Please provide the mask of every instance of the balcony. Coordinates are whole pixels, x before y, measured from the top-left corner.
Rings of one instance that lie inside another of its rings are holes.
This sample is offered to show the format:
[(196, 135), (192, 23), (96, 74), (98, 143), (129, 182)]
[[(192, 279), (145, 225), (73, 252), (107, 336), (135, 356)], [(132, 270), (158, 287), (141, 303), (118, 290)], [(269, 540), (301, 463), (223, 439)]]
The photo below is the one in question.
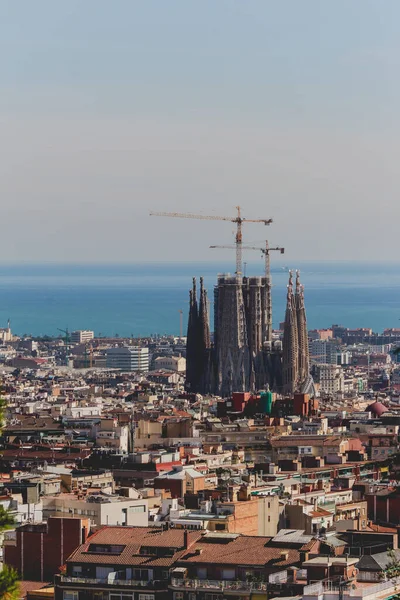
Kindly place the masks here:
[[(60, 575), (60, 582), (64, 584), (64, 583), (80, 585), (108, 585), (118, 587), (132, 587), (136, 588), (141, 587), (151, 587), (156, 588), (158, 583), (157, 579), (153, 581), (137, 580), (120, 579), (111, 577), (103, 578), (93, 578), (78, 576), (72, 576)], [(165, 582), (161, 582), (162, 584), (160, 587), (165, 587)]]
[(4, 533), (3, 545), (6, 546), (16, 546), (16, 532), (14, 529), (13, 531), (9, 531)]
[(182, 579), (172, 578), (170, 587), (182, 590), (217, 591), (227, 593), (231, 592), (236, 593), (241, 592), (246, 593), (260, 591), (267, 591), (267, 582), (261, 582), (232, 581), (222, 580), (212, 580), (204, 579), (206, 580), (194, 579)]

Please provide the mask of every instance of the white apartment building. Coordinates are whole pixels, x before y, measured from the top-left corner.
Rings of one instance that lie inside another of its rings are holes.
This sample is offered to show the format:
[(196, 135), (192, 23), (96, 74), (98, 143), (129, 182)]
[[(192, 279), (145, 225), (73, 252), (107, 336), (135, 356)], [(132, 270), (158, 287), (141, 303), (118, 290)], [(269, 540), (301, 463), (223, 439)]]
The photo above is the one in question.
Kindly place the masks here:
[(155, 359), (154, 364), (156, 369), (164, 369), (182, 373), (186, 372), (186, 359), (181, 356), (161, 356)]
[(316, 339), (309, 342), (309, 349), (311, 361), (314, 364), (330, 364), (334, 365), (338, 364), (338, 347), (336, 343), (331, 340), (326, 340)]
[(119, 453), (127, 453), (129, 446), (129, 427), (126, 425), (119, 425), (118, 420), (113, 418), (104, 418), (106, 419), (101, 419), (100, 428), (97, 432), (96, 437), (96, 446), (115, 450)]
[(129, 346), (125, 346), (121, 347), (107, 348), (106, 361), (107, 368), (114, 369), (119, 369), (123, 371), (138, 371), (149, 372), (149, 351), (147, 347)]
[(76, 330), (71, 333), (70, 338), (71, 343), (75, 343), (80, 344), (88, 342), (94, 339), (94, 332), (89, 330)]
[(133, 498), (131, 499), (99, 493), (82, 498), (78, 495), (71, 497), (71, 494), (60, 494), (56, 496), (47, 496), (43, 498), (43, 518), (47, 519), (51, 516), (59, 517), (66, 516), (72, 517), (77, 516), (90, 519), (93, 525), (139, 526), (148, 527), (148, 501), (142, 498), (138, 499)]
[(341, 366), (330, 364), (320, 364), (319, 367), (319, 371), (320, 391), (322, 394), (333, 395), (339, 394), (344, 392), (345, 390), (344, 374)]
[(319, 339), (314, 339), (309, 342), (309, 350), (310, 356), (312, 363), (321, 364), (326, 363), (326, 341)]
[(0, 341), (4, 343), (5, 342), (9, 342), (13, 340), (13, 336), (11, 330), (9, 322), (7, 328), (0, 328)]

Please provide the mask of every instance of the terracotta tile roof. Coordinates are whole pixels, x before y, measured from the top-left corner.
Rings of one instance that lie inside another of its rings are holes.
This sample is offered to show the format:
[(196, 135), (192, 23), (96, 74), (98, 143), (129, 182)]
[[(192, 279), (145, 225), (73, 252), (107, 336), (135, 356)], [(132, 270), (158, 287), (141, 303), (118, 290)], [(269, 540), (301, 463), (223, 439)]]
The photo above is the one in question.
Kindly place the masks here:
[[(152, 527), (126, 527), (108, 526), (102, 528), (87, 539), (86, 543), (82, 545), (72, 553), (66, 562), (81, 563), (132, 565), (161, 566), (171, 566), (177, 558), (188, 551), (184, 546), (184, 530), (176, 529), (163, 530)], [(178, 549), (173, 556), (157, 557), (153, 555), (140, 554), (140, 547), (174, 548)], [(120, 554), (104, 553), (97, 553), (89, 551), (90, 544), (107, 545), (120, 545), (125, 547)], [(203, 533), (198, 531), (188, 532), (189, 538), (189, 548)]]
[(319, 552), (319, 548), (321, 544), (320, 540), (314, 539), (312, 539), (301, 547), (299, 550), (305, 552), (309, 552), (313, 550), (315, 552)]
[(374, 523), (370, 523), (366, 530), (368, 530), (379, 533), (397, 533), (397, 529), (392, 527), (387, 527), (379, 525)]
[(312, 511), (308, 514), (311, 516), (315, 518), (315, 517), (319, 517), (332, 516), (332, 513), (323, 509), (319, 508), (317, 509), (319, 510)]
[(38, 450), (15, 450), (7, 449), (2, 451), (1, 455), (2, 461), (31, 460), (51, 460), (55, 462), (74, 462), (80, 459), (86, 458), (92, 451), (88, 449), (81, 449), (81, 451), (68, 453), (63, 451), (56, 451), (52, 452), (50, 448), (48, 451)]
[[(87, 542), (74, 551), (68, 559), (67, 563), (88, 563), (114, 565), (150, 566), (169, 566), (175, 564), (185, 565), (189, 563), (204, 564), (211, 563), (225, 565), (237, 564), (242, 565), (254, 565), (276, 567), (278, 568), (300, 563), (300, 555), (298, 550), (275, 547), (269, 544), (272, 538), (259, 536), (238, 536), (234, 538), (227, 539), (223, 536), (219, 539), (199, 531), (188, 532), (189, 538), (189, 547), (184, 549), (184, 530), (172, 529), (165, 531), (153, 528), (127, 527), (103, 527), (90, 537)], [(112, 544), (125, 546), (120, 554), (106, 554), (89, 552), (89, 544)], [(138, 553), (141, 547), (176, 548), (177, 552), (172, 556), (158, 557)]]
[(28, 592), (36, 591), (44, 588), (50, 585), (51, 584), (46, 582), (30, 581), (21, 581), (20, 583), (19, 581), (20, 594), (20, 598), (26, 598)]
[[(240, 536), (226, 543), (226, 541), (207, 541), (207, 536), (194, 544), (183, 556), (179, 561), (179, 564), (183, 565), (187, 563), (206, 564), (211, 563), (225, 565), (231, 564), (238, 565), (251, 565), (280, 567), (289, 566), (300, 562), (300, 555), (298, 549), (290, 549), (271, 546), (268, 545), (272, 538), (260, 536)], [(282, 558), (282, 553), (287, 553), (287, 559)]]
[(278, 438), (271, 438), (271, 445), (274, 447), (301, 446), (331, 446), (340, 445), (341, 442), (344, 441), (341, 437), (335, 436), (327, 436), (323, 435), (309, 436), (304, 435), (304, 436), (293, 434), (282, 436)]
[(37, 417), (31, 416), (26, 416), (18, 415), (18, 423), (7, 425), (4, 429), (5, 434), (10, 431), (14, 432), (14, 431), (18, 430), (22, 431), (26, 429), (43, 431), (47, 429), (51, 429), (52, 430), (56, 429), (63, 430), (64, 426), (61, 422), (56, 420), (52, 417), (44, 416)]

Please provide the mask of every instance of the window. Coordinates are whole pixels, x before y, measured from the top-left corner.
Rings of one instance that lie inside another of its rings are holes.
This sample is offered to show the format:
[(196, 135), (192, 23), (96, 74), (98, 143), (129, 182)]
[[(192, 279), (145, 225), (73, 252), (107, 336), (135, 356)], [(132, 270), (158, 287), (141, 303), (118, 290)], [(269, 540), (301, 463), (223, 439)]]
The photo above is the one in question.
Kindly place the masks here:
[(134, 597), (133, 594), (121, 593), (123, 592), (119, 593), (111, 593), (109, 597), (110, 600), (133, 600)]
[(234, 580), (235, 578), (235, 569), (229, 569), (226, 568), (222, 569), (222, 579), (225, 580)]
[(133, 572), (133, 579), (143, 581), (148, 581), (149, 579), (149, 574), (147, 569), (134, 569)]
[(174, 592), (173, 597), (174, 600), (184, 600), (184, 593), (182, 592)]
[(63, 595), (63, 600), (79, 600), (79, 596), (78, 591), (66, 590), (64, 590)]
[(155, 598), (154, 594), (139, 594), (139, 596), (138, 600), (155, 600)]
[(101, 554), (112, 554), (117, 555), (121, 554), (125, 547), (124, 545), (99, 544), (90, 544), (87, 552), (91, 552)]
[(133, 506), (129, 507), (129, 511), (132, 513), (140, 513), (145, 512), (145, 507), (144, 505), (140, 505), (138, 506)]
[(106, 580), (110, 574), (114, 572), (114, 570), (112, 567), (108, 567), (96, 566), (96, 578)]

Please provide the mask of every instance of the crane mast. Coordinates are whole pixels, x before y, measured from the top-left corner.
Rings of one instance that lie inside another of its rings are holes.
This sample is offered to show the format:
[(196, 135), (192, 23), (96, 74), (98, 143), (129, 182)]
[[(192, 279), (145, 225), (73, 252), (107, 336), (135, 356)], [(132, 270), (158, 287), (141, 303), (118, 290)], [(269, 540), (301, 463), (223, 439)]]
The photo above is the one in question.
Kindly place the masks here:
[(241, 279), (242, 273), (242, 243), (243, 239), (242, 234), (242, 223), (261, 223), (265, 225), (269, 225), (272, 223), (272, 219), (249, 219), (241, 217), (241, 207), (236, 205), (237, 217), (215, 216), (200, 215), (189, 213), (161, 212), (150, 212), (150, 216), (157, 216), (177, 218), (182, 218), (206, 220), (215, 220), (226, 221), (236, 223), (235, 245), (236, 249), (236, 276)]
[[(282, 247), (274, 247), (270, 248), (267, 240), (265, 246), (265, 247), (242, 246), (242, 250), (253, 250), (260, 251), (264, 255), (265, 259), (265, 277), (270, 281), (271, 277), (270, 272), (270, 251), (280, 251), (281, 254), (284, 254), (285, 249)], [(232, 249), (236, 247), (232, 245), (211, 245), (210, 248), (214, 249), (218, 248), (219, 249)]]
[(68, 326), (65, 330), (63, 329), (57, 328), (60, 332), (65, 334), (65, 338), (66, 358), (65, 357), (66, 362), (66, 366), (69, 366), (69, 346), (70, 338)]
[[(267, 320), (268, 318), (267, 327), (267, 338), (269, 341), (272, 337), (272, 305), (271, 288), (272, 286), (271, 281), (270, 258), (270, 251), (278, 251), (283, 255), (285, 250), (283, 247), (276, 247), (270, 248), (269, 245), (268, 240), (266, 240), (265, 247), (241, 246), (241, 249), (245, 249), (261, 251), (265, 258), (265, 276), (267, 284)], [(230, 245), (214, 245), (209, 248), (234, 248), (234, 246)]]
[(183, 335), (183, 310), (181, 309), (179, 309), (180, 321), (180, 338), (182, 341)]

